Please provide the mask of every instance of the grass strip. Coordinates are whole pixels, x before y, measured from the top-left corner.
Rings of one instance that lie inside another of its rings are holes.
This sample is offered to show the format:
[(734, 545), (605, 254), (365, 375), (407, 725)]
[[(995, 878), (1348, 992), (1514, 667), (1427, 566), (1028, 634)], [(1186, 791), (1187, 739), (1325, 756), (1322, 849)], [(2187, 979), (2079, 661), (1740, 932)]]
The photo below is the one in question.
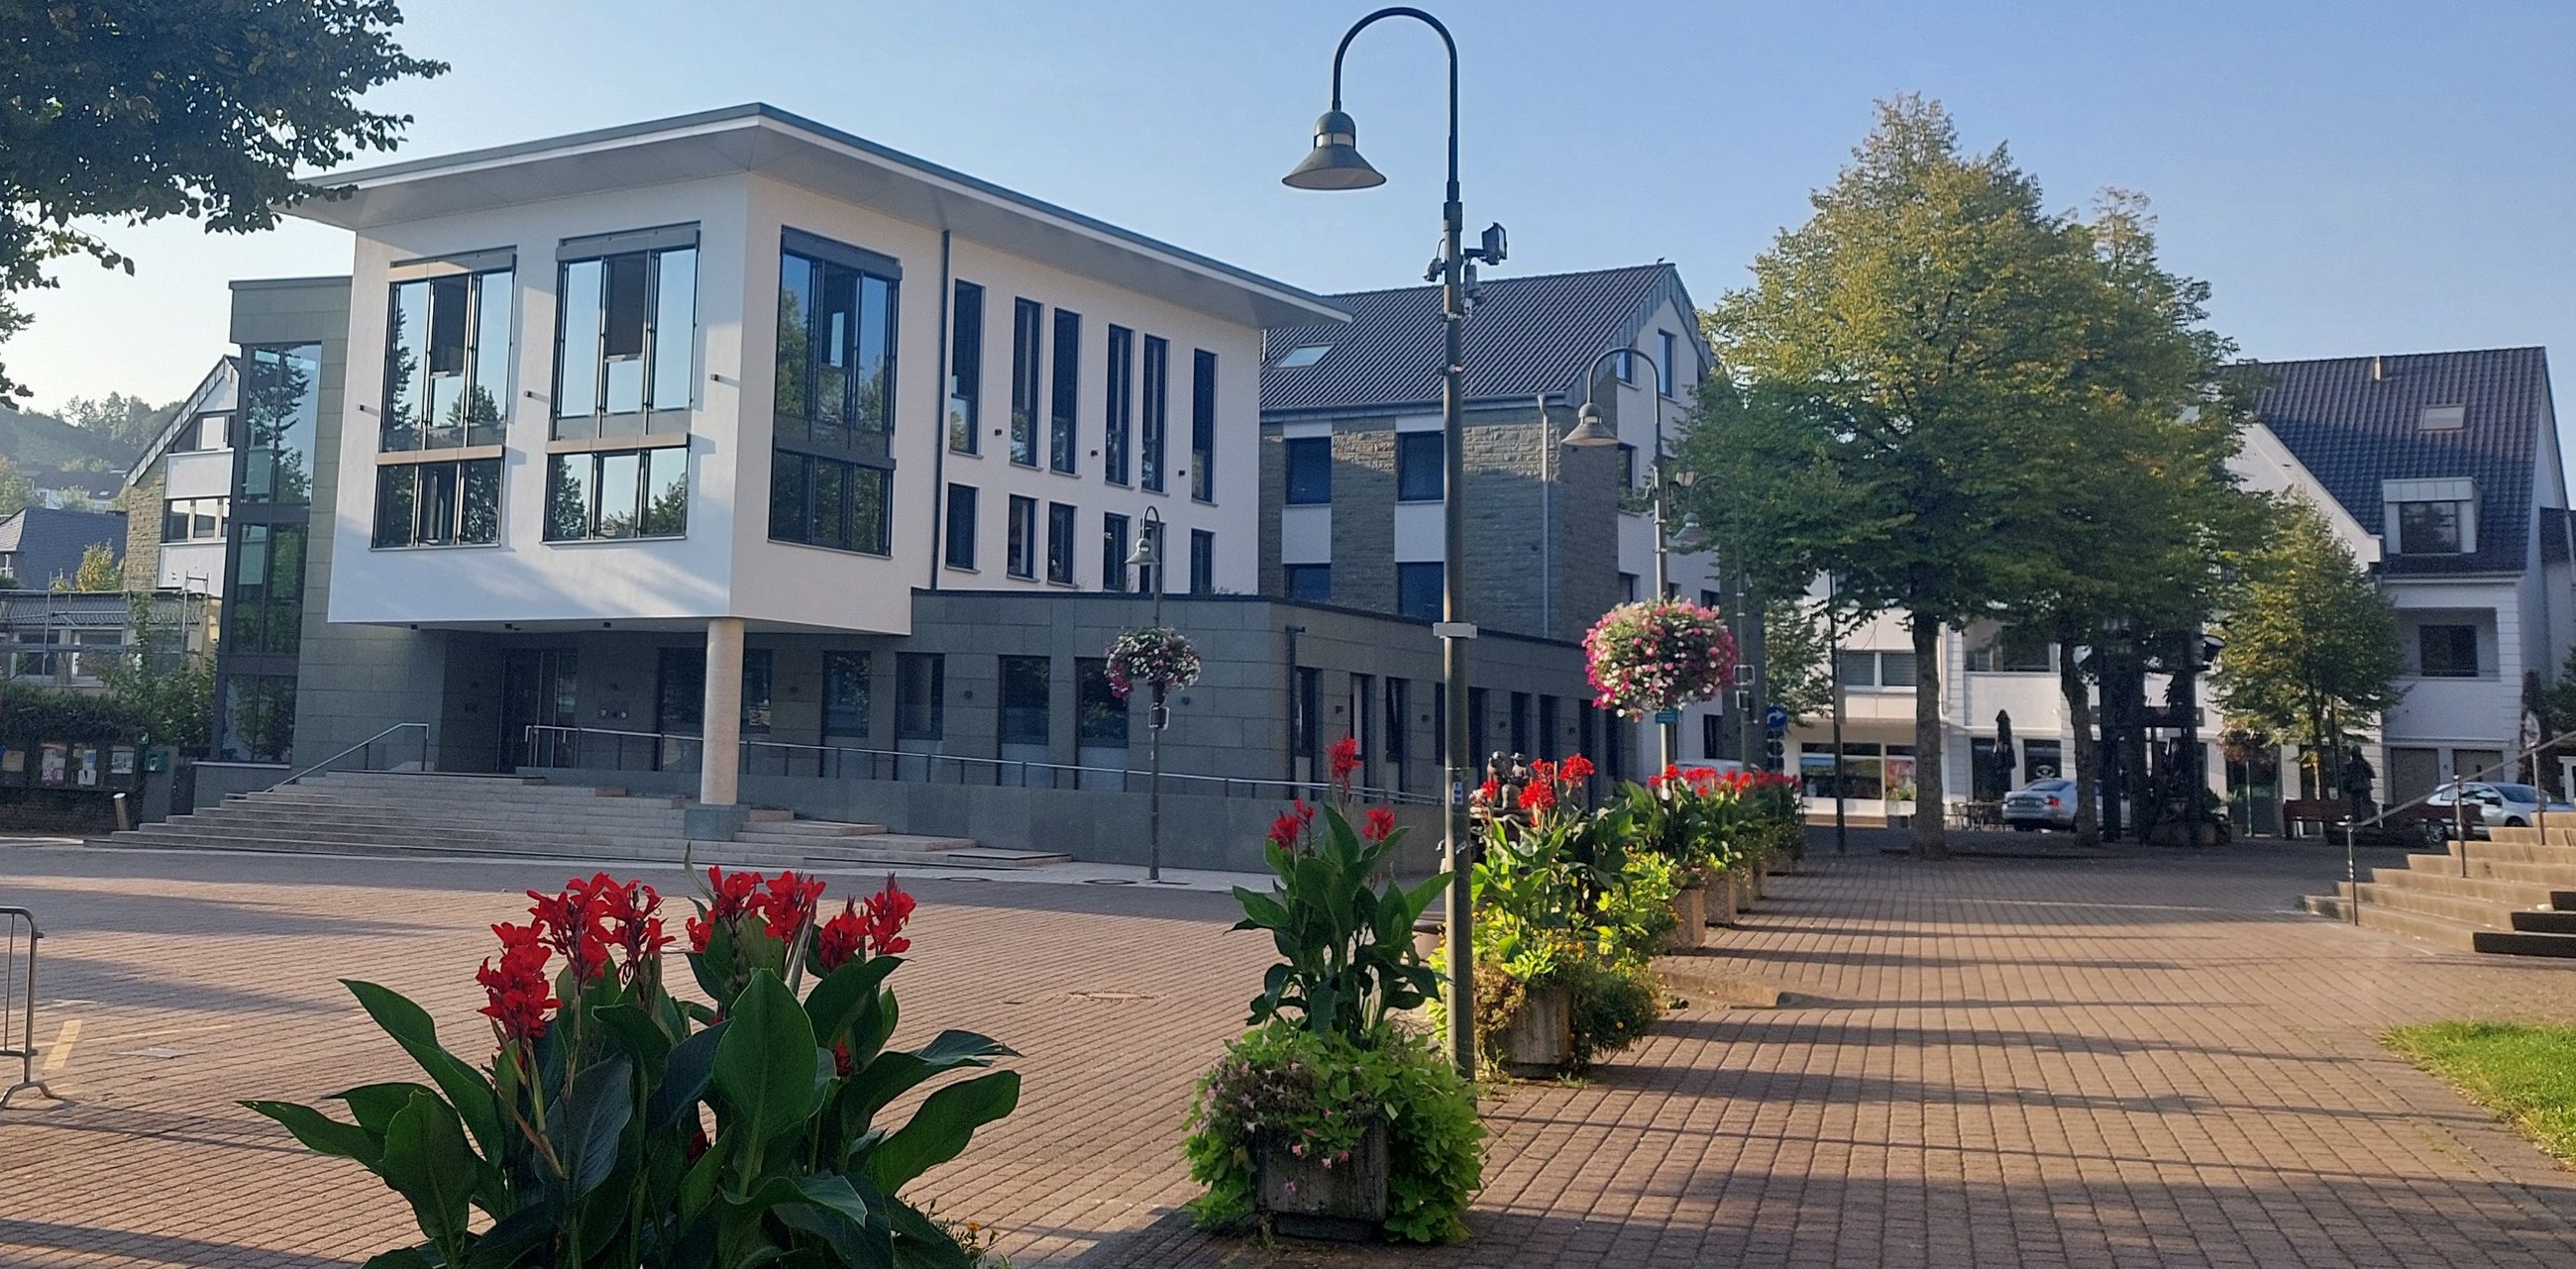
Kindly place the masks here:
[(2380, 1038), (2387, 1048), (2445, 1080), (2561, 1162), (2576, 1167), (2576, 1028), (2485, 1022), (2445, 1022), (2393, 1028)]

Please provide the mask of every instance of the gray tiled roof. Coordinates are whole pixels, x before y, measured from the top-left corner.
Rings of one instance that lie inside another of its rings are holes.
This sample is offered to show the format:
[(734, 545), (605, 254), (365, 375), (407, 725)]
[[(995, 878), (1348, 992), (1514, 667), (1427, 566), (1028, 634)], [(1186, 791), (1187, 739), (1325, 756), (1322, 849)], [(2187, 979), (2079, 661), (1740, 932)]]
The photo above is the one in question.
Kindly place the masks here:
[(14, 554), (15, 577), (23, 588), (44, 589), (57, 574), (69, 578), (76, 574), (86, 547), (105, 542), (121, 561), (127, 533), (125, 513), (72, 511), (33, 506), (0, 521), (0, 553)]
[[(2542, 445), (2556, 443), (2540, 429), (2551, 408), (2545, 350), (2539, 346), (2454, 352), (2263, 363), (2270, 381), (2259, 397), (2263, 422), (2359, 524), (2385, 541), (2383, 570), (2391, 575), (2522, 571), (2528, 564), (2535, 471)], [(2397, 556), (2381, 499), (2383, 479), (2473, 478), (2479, 507), (2476, 552), (2455, 556)], [(2454, 431), (2423, 431), (2422, 410), (2437, 405), (2465, 406), (2464, 427)]]
[[(1464, 352), (1469, 400), (1523, 400), (1541, 393), (1566, 393), (1604, 349), (1629, 344), (1656, 302), (1669, 297), (1683, 314), (1686, 330), (1674, 332), (1699, 345), (1690, 299), (1673, 265), (1658, 263), (1614, 269), (1535, 276), (1486, 278), (1464, 328)], [(1325, 297), (1352, 314), (1351, 323), (1274, 328), (1265, 335), (1262, 410), (1272, 412), (1378, 409), (1438, 403), (1444, 336), (1436, 284)], [(1311, 366), (1282, 368), (1273, 364), (1291, 349), (1320, 343), (1332, 349)]]

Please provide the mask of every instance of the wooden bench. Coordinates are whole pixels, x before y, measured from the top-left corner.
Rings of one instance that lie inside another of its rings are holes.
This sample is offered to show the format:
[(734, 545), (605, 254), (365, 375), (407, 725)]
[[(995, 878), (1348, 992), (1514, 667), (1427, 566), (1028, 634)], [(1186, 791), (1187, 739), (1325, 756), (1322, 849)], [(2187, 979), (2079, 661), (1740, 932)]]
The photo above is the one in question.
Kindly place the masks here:
[(2340, 800), (2312, 799), (2289, 799), (2282, 803), (2282, 821), (2284, 835), (2294, 838), (2300, 836), (2299, 829), (2302, 824), (2315, 824), (2319, 836), (2327, 836), (2332, 827), (2342, 823), (2350, 814), (2350, 803)]

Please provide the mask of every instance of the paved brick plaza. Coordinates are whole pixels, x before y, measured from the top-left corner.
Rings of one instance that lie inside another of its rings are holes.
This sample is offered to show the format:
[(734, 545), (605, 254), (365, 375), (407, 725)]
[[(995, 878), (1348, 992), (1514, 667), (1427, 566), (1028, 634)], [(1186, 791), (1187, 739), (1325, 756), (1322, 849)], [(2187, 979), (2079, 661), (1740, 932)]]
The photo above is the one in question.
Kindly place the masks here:
[[(1226, 933), (1231, 904), (1216, 894), (921, 878), (914, 961), (899, 976), (908, 1031), (974, 1025), (1023, 1049), (1024, 1107), (920, 1187), (950, 1213), (999, 1223), (1019, 1265), (1417, 1264), (1452, 1265), (2576, 1265), (2576, 1173), (2565, 1172), (2372, 1042), (2389, 1023), (2460, 1015), (2576, 1022), (2576, 966), (2464, 957), (2286, 912), (2342, 860), (2251, 849), (2197, 856), (2097, 860), (1819, 861), (1739, 930), (1720, 934), (1713, 954), (1799, 993), (1778, 1011), (1685, 1009), (1581, 1088), (1517, 1087), (1488, 1108), (1496, 1138), (1472, 1244), (1426, 1253), (1269, 1250), (1192, 1235), (1171, 1208), (1190, 1193), (1175, 1147), (1189, 1085), (1236, 1023), (1269, 949), (1258, 935)], [(556, 868), (13, 849), (0, 854), (0, 902), (36, 907), (49, 925), (41, 1039), (76, 1020), (79, 1035), (50, 1079), (79, 1105), (0, 1112), (0, 1265), (29, 1266), (344, 1266), (407, 1237), (406, 1213), (351, 1165), (312, 1158), (233, 1099), (320, 1095), (410, 1071), (331, 980), (367, 976), (417, 995), (465, 1051), (479, 1048), (472, 969), (519, 888), (560, 881)]]

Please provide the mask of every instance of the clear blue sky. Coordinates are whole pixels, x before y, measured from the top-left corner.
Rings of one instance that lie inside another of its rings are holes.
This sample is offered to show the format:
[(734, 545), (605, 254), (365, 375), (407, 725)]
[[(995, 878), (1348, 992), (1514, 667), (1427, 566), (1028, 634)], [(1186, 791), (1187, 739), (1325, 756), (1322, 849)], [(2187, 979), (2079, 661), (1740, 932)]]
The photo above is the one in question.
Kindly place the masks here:
[[(2080, 206), (2106, 184), (2143, 190), (2159, 212), (2167, 264), (2214, 284), (2216, 324), (2256, 357), (2287, 358), (2535, 344), (2552, 347), (2562, 414), (2576, 417), (2576, 92), (2576, 2), (2304, 3), (1749, 3), (1742, 0), (1444, 0), (1464, 55), (1465, 189), (1470, 228), (1498, 218), (1511, 228), (1514, 274), (1673, 259), (1703, 305), (1743, 279), (1746, 263), (1828, 183), (1869, 124), (1872, 100), (1909, 89), (1944, 101), (1971, 147), (2006, 142), (2059, 206)], [(417, 116), (401, 155), (421, 156), (759, 100), (1320, 292), (1416, 282), (1436, 243), (1441, 123), (1438, 42), (1418, 25), (1382, 23), (1353, 49), (1346, 93), (1367, 154), (1394, 179), (1364, 194), (1304, 194), (1279, 186), (1325, 103), (1332, 43), (1367, 4), (1143, 1), (746, 3), (412, 0), (404, 43), (455, 68), (447, 77), (380, 91), (376, 105)], [(35, 297), (36, 325), (0, 351), (42, 406), (114, 390), (173, 400), (224, 350), (227, 278), (345, 272), (346, 236), (296, 222), (255, 239), (207, 238), (183, 224), (113, 234), (139, 264), (133, 279), (65, 262), (65, 288)]]

